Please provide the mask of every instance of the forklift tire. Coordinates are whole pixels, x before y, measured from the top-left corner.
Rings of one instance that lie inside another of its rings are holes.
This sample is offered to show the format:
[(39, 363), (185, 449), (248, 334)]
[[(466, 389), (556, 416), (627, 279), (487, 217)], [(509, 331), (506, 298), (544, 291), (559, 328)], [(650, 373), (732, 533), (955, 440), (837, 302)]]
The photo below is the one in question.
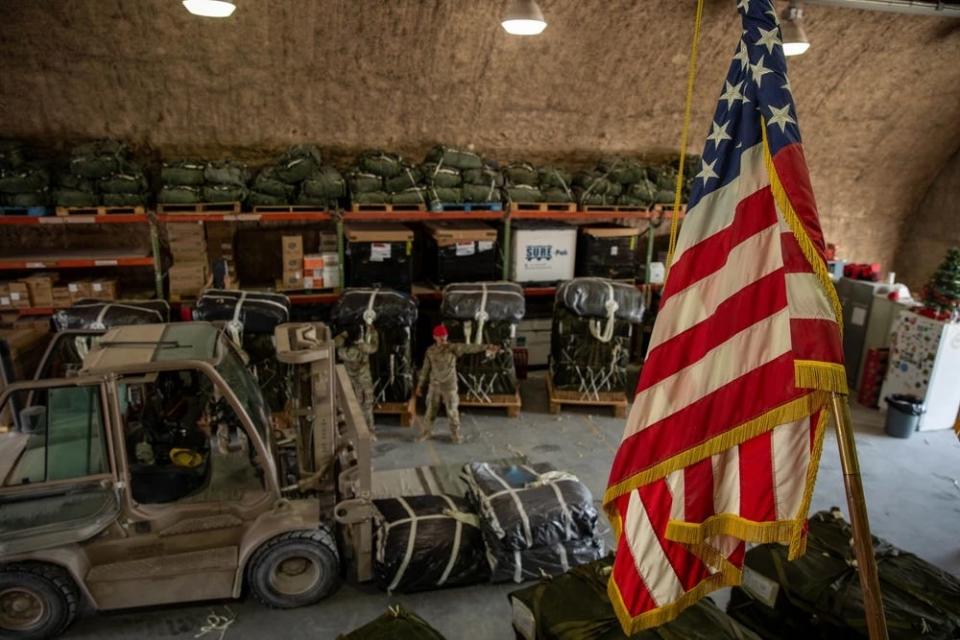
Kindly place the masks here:
[(71, 576), (63, 569), (57, 566), (37, 563), (26, 563), (0, 566), (0, 640), (37, 640), (55, 637), (64, 631), (76, 617), (80, 598), (79, 591)]
[(322, 528), (314, 530), (296, 531), (280, 535), (268, 541), (255, 551), (248, 566), (247, 579), (251, 591), (257, 600), (272, 608), (287, 609), (314, 604), (329, 595), (339, 583), (339, 560), (336, 543), (332, 534), (327, 530)]

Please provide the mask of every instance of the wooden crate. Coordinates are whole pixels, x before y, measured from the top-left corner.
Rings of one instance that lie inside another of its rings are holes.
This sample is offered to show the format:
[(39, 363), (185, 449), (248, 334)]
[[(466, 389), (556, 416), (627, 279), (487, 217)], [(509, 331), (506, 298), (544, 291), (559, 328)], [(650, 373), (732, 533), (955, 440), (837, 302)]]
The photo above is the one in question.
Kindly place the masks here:
[(426, 204), (417, 203), (413, 204), (372, 203), (353, 203), (351, 209), (353, 213), (366, 212), (378, 212), (382, 213), (405, 212), (428, 212)]
[(253, 213), (275, 213), (322, 212), (326, 212), (326, 208), (316, 205), (257, 205), (252, 207)]
[(577, 212), (577, 204), (573, 202), (566, 203), (546, 202), (524, 203), (510, 202), (510, 212), (529, 211), (556, 212)]
[[(673, 203), (658, 203), (653, 205), (651, 210), (664, 216), (672, 216), (674, 212)], [(679, 210), (680, 217), (682, 217), (686, 214), (687, 208), (687, 204), (681, 204)]]
[(631, 213), (648, 211), (647, 207), (636, 205), (592, 205), (588, 204), (581, 207), (584, 212), (620, 212)]
[(461, 396), (459, 403), (459, 407), (463, 407), (500, 408), (506, 409), (507, 416), (511, 418), (515, 418), (519, 417), (521, 406), (522, 405), (519, 390), (514, 394), (496, 394), (488, 396), (488, 399), (481, 399), (474, 396)]
[(241, 211), (241, 202), (219, 202), (217, 203), (170, 204), (157, 204), (157, 213), (162, 214), (173, 215), (180, 214), (239, 214)]
[(621, 418), (626, 418), (628, 403), (624, 392), (600, 392), (593, 394), (582, 393), (578, 391), (559, 390), (553, 387), (552, 376), (548, 374), (546, 380), (549, 404), (549, 413), (554, 414), (559, 414), (563, 405), (598, 406), (612, 407), (614, 417)]
[(411, 397), (407, 402), (401, 402), (379, 403), (374, 406), (374, 415), (400, 415), (400, 426), (408, 428), (412, 426), (416, 412), (416, 397)]
[(145, 207), (140, 205), (124, 206), (104, 206), (79, 207), (64, 207), (58, 206), (55, 210), (57, 216), (64, 217), (68, 217), (78, 215), (143, 215), (145, 212)]

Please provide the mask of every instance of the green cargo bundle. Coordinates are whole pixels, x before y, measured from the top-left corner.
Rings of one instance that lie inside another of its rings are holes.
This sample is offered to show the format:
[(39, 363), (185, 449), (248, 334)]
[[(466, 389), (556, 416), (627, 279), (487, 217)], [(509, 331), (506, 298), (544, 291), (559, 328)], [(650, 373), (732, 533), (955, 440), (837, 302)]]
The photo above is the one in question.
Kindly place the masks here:
[(424, 162), (420, 168), (423, 174), (423, 180), (428, 185), (436, 187), (451, 188), (458, 187), (462, 184), (463, 180), (460, 170), (431, 162)]
[(597, 172), (582, 172), (577, 174), (574, 179), (574, 185), (578, 188), (580, 200), (598, 195), (610, 198), (617, 198), (623, 191), (623, 186), (618, 182), (613, 181), (604, 174)]
[(45, 206), (49, 204), (50, 200), (50, 194), (48, 190), (44, 189), (39, 191), (20, 193), (12, 193), (4, 194), (3, 199), (4, 206), (19, 207), (26, 207)]
[(463, 170), (462, 177), (465, 184), (497, 187), (498, 188), (504, 186), (504, 176), (498, 169), (490, 165), (486, 165), (478, 168)]
[(426, 160), (435, 163), (461, 170), (478, 169), (483, 167), (483, 160), (479, 155), (471, 151), (463, 150), (437, 145), (427, 153)]
[(356, 169), (348, 174), (347, 181), (351, 195), (355, 196), (359, 194), (385, 191), (383, 177)]
[[(509, 598), (513, 611), (513, 625), (519, 640), (628, 640), (617, 619), (607, 592), (607, 588), (613, 561), (612, 556), (574, 568), (554, 578), (545, 578), (533, 585), (510, 593)], [(709, 598), (705, 598), (686, 610), (674, 620), (664, 625), (629, 636), (629, 640), (760, 640), (760, 637), (743, 627), (718, 608)]]
[(554, 167), (541, 167), (538, 172), (540, 189), (557, 188), (566, 190), (572, 185), (572, 177), (570, 173), (564, 170)]
[(422, 204), (426, 205), (430, 197), (430, 190), (422, 187), (412, 187), (399, 192), (391, 193), (389, 201), (394, 204)]
[(278, 169), (272, 166), (261, 169), (257, 174), (251, 185), (251, 197), (254, 193), (280, 199), (280, 202), (273, 204), (282, 204), (287, 202), (294, 197), (297, 187), (278, 178)]
[(214, 162), (208, 163), (204, 169), (204, 179), (207, 185), (221, 185), (239, 187), (246, 187), (250, 180), (250, 172), (248, 168), (245, 164), (230, 160)]
[(101, 193), (122, 194), (140, 194), (146, 192), (148, 187), (146, 178), (142, 170), (137, 166), (129, 163), (125, 163), (121, 170), (99, 180), (97, 185)]
[(504, 191), (509, 201), (519, 203), (535, 203), (544, 201), (544, 196), (540, 189), (534, 186), (523, 184), (515, 184), (510, 186), (505, 187)]
[[(147, 193), (104, 193), (100, 195), (100, 203), (106, 206), (147, 206)], [(63, 206), (94, 206), (92, 205), (60, 205)]]
[(101, 196), (91, 191), (79, 190), (63, 188), (55, 188), (51, 193), (51, 200), (56, 206), (69, 207), (91, 207), (101, 204)]
[(419, 167), (409, 166), (404, 166), (399, 174), (385, 180), (385, 184), (386, 190), (392, 193), (398, 193), (408, 189), (418, 187), (423, 184), (423, 173)]
[(129, 149), (124, 143), (113, 140), (100, 140), (77, 146), (71, 151), (70, 168), (71, 173), (80, 176), (93, 179), (104, 178), (119, 171), (129, 155)]
[(0, 171), (16, 169), (23, 165), (26, 160), (24, 150), (21, 142), (10, 140), (0, 140)]
[(398, 154), (388, 153), (378, 149), (362, 151), (357, 164), (361, 171), (379, 176), (382, 178), (388, 178), (396, 176), (402, 172), (404, 165), (402, 158)]
[(390, 194), (383, 191), (373, 191), (371, 192), (356, 192), (352, 193), (351, 199), (353, 203), (362, 204), (381, 204), (389, 202), (391, 197)]
[(575, 199), (573, 193), (568, 190), (559, 188), (542, 189), (542, 202), (561, 203), (573, 202)]
[(645, 166), (639, 162), (635, 160), (620, 158), (613, 158), (600, 161), (597, 166), (597, 170), (612, 181), (623, 185), (632, 184), (644, 178), (647, 171)]
[(275, 168), (274, 177), (289, 184), (297, 184), (316, 172), (322, 166), (322, 157), (319, 150), (314, 145), (304, 144), (290, 147), (280, 158)]
[(392, 605), (384, 614), (367, 624), (345, 635), (337, 635), (338, 640), (446, 640), (443, 636), (425, 621), (414, 613), (405, 609), (400, 605)]
[(203, 161), (184, 160), (175, 160), (177, 161), (166, 162), (161, 166), (160, 177), (161, 184), (165, 187), (188, 186), (200, 186), (204, 184), (205, 180), (204, 176), (205, 164)]
[(487, 185), (471, 184), (464, 184), (462, 187), (463, 202), (478, 203), (500, 202), (501, 198), (501, 191), (495, 184), (491, 183)]
[(621, 196), (620, 204), (625, 204), (645, 206), (651, 205), (657, 202), (657, 189), (655, 184), (646, 178), (644, 178), (629, 186)]
[(428, 190), (431, 202), (438, 203), (459, 204), (463, 202), (463, 192), (461, 188), (441, 187), (430, 187)]
[[(852, 528), (836, 509), (818, 512), (809, 519), (809, 535), (806, 554), (795, 561), (787, 562), (787, 547), (766, 543), (747, 552), (743, 588), (734, 588), (728, 612), (742, 623), (768, 638), (798, 639), (817, 638), (835, 640), (868, 637), (861, 588), (851, 541), (853, 536)], [(894, 640), (919, 638), (941, 640), (960, 638), (960, 580), (910, 553), (899, 549), (883, 539), (872, 537), (889, 637)]]
[(163, 204), (193, 204), (201, 202), (202, 197), (200, 188), (196, 186), (183, 185), (181, 186), (162, 186), (157, 196), (157, 202)]
[(211, 203), (218, 203), (239, 202), (244, 200), (247, 196), (247, 189), (243, 186), (238, 186), (218, 184), (206, 184), (201, 189), (201, 194), (202, 202)]
[(17, 169), (11, 169), (0, 172), (0, 193), (17, 194), (41, 192), (48, 188), (50, 181), (49, 172), (44, 168), (35, 164), (26, 164)]
[(256, 191), (250, 191), (247, 196), (247, 203), (251, 206), (279, 206), (289, 204), (289, 201), (287, 197), (273, 195)]
[(343, 176), (335, 167), (325, 166), (302, 182), (300, 193), (301, 197), (308, 197), (319, 202), (326, 201), (334, 201), (346, 197), (346, 182)]
[(503, 172), (508, 183), (512, 185), (520, 185), (539, 186), (539, 173), (532, 164), (525, 162), (511, 162), (504, 167)]

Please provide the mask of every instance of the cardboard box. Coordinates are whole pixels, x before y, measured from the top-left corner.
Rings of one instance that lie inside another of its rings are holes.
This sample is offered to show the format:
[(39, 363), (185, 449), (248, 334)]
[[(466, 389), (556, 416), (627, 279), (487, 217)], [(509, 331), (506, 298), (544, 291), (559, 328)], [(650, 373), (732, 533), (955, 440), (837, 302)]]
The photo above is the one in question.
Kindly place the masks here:
[(55, 286), (53, 289), (53, 302), (52, 306), (55, 308), (66, 308), (71, 306), (72, 302), (70, 292), (68, 286)]
[(550, 283), (574, 278), (577, 237), (577, 228), (572, 226), (542, 226), (530, 224), (523, 226), (518, 225), (514, 228), (511, 271), (515, 282), (537, 282)]
[(303, 278), (303, 285), (302, 285), (304, 289), (320, 289), (324, 288), (324, 281), (322, 277), (322, 269), (320, 277), (314, 277), (312, 276)]
[(9, 284), (6, 282), (0, 282), (0, 309), (7, 309), (12, 308), (10, 297)]
[(330, 232), (321, 232), (318, 234), (319, 250), (321, 252), (338, 252), (337, 234)]
[(118, 299), (117, 290), (117, 279), (98, 279), (91, 282), (91, 296), (99, 300), (112, 301)]
[(180, 296), (196, 296), (206, 286), (207, 276), (207, 269), (205, 263), (187, 263), (185, 264), (174, 264), (170, 269), (168, 274), (170, 294)]
[(412, 242), (414, 235), (411, 229), (401, 224), (395, 223), (365, 223), (345, 226), (345, 233), (348, 241), (352, 243), (361, 242)]
[(88, 280), (82, 280), (69, 283), (67, 285), (72, 304), (84, 299), (88, 299), (92, 297), (92, 282)]
[(30, 305), (34, 307), (51, 307), (53, 303), (53, 298), (52, 291), (55, 280), (54, 276), (42, 274), (35, 274), (21, 280), (27, 285), (29, 295)]
[(20, 281), (11, 281), (7, 285), (9, 300), (9, 306), (15, 308), (26, 308), (31, 306), (29, 289), (27, 283)]
[(335, 266), (333, 267), (325, 267), (322, 271), (323, 280), (325, 288), (340, 288), (342, 285), (341, 271), (339, 266)]
[(288, 235), (282, 236), (281, 243), (282, 271), (291, 273), (303, 270), (303, 261), (304, 257), (303, 250), (303, 239), (301, 235)]
[(0, 329), (0, 342), (4, 342), (4, 347), (8, 357), (14, 379), (19, 380), (29, 380), (33, 378), (51, 337), (48, 318), (40, 322), (33, 320), (29, 325), (16, 327), (12, 329)]
[(324, 266), (324, 254), (307, 254), (303, 256), (303, 267), (304, 271), (315, 270), (322, 270)]
[(303, 284), (303, 273), (301, 270), (287, 271), (285, 270), (282, 275), (282, 278), (280, 282), (280, 289), (291, 289), (302, 288)]

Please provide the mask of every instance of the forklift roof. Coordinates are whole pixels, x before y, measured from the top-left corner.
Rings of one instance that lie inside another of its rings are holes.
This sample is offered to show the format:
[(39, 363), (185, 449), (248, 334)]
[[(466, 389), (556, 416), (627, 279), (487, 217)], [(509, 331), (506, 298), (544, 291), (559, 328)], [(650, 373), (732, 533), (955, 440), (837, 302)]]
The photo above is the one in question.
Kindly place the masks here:
[(219, 335), (218, 328), (207, 322), (186, 322), (182, 323), (120, 326), (110, 329), (90, 351), (84, 360), (83, 373), (106, 373), (117, 368), (144, 365), (155, 362), (166, 362), (182, 360), (203, 360), (215, 363), (219, 357), (217, 346)]

